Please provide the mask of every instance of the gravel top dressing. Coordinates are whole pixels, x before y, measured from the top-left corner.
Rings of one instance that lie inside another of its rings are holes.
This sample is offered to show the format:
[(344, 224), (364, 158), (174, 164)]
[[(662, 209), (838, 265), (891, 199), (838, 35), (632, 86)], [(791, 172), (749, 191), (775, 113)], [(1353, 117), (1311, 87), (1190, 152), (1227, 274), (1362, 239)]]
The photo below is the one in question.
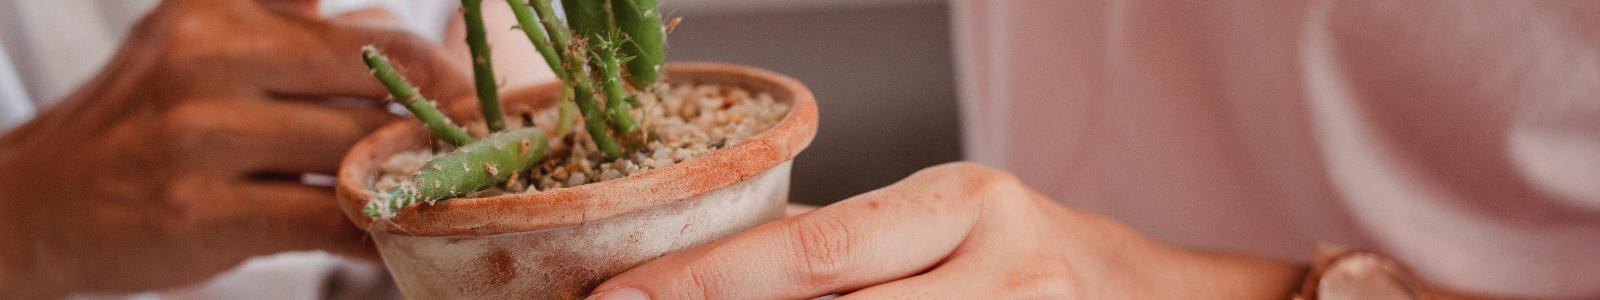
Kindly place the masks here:
[[(546, 161), (534, 169), (515, 176), (506, 183), (465, 196), (471, 198), (517, 193), (527, 193), (575, 186), (626, 177), (691, 159), (738, 143), (770, 128), (780, 121), (790, 109), (789, 104), (777, 102), (768, 94), (752, 94), (742, 89), (713, 85), (684, 85), (672, 84), (662, 88), (662, 97), (641, 92), (638, 99), (642, 107), (634, 112), (646, 129), (656, 135), (637, 151), (626, 153), (614, 162), (603, 162), (602, 156), (584, 131), (580, 120), (573, 127), (574, 133), (564, 137), (553, 137), (551, 154)], [(433, 148), (400, 153), (389, 158), (382, 166), (381, 175), (373, 187), (379, 191), (394, 188), (433, 158), (450, 152), (454, 149), (440, 142)], [(556, 128), (558, 116), (553, 107), (528, 116), (506, 119), (507, 127), (511, 129), (524, 127), (528, 121), (544, 129)], [(471, 134), (480, 138), (486, 135), (485, 126), (479, 122), (468, 127)]]

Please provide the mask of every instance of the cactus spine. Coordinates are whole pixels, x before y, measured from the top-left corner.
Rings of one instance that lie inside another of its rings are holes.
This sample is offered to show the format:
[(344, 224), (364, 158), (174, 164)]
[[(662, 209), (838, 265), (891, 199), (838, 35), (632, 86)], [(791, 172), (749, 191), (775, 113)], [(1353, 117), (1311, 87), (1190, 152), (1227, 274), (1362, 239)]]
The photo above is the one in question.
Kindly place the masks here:
[(420, 96), (415, 88), (410, 85), (389, 63), (386, 57), (377, 52), (375, 48), (368, 46), (363, 48), (363, 60), (369, 67), (374, 75), (386, 88), (395, 100), (404, 106), (428, 128), (446, 142), (458, 147), (469, 143), (474, 140), (466, 130), (452, 123), (450, 119), (438, 111), (434, 103)]

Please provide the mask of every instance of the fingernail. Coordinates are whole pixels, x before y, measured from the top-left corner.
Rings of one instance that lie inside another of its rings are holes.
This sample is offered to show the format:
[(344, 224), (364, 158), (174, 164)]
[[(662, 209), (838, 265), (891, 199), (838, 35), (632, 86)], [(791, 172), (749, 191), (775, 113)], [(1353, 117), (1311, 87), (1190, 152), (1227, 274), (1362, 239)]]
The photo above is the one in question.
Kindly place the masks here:
[(608, 290), (585, 298), (587, 300), (649, 300), (649, 296), (645, 293), (637, 289), (625, 287)]

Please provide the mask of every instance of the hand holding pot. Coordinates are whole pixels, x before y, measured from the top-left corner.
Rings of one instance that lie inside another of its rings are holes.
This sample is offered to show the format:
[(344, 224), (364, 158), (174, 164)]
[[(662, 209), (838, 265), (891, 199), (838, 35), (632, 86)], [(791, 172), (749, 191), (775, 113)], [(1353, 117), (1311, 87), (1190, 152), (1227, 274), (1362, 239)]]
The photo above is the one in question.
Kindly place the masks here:
[(1298, 281), (1300, 270), (1287, 264), (1244, 257), (1186, 251), (1164, 245), (1109, 219), (1065, 208), (1028, 188), (1008, 173), (967, 162), (927, 168), (893, 185), (810, 212), (762, 226), (721, 241), (659, 258), (606, 281), (595, 290), (600, 299), (802, 299), (846, 291), (845, 299), (998, 299), (1021, 298), (1066, 299), (1262, 299), (1286, 297)]
[(302, 173), (333, 173), (347, 148), (371, 130), (396, 118), (370, 101), (345, 101), (345, 105), (331, 105), (330, 97), (381, 99), (387, 95), (359, 60), (360, 46), (373, 44), (389, 53), (430, 96), (446, 100), (471, 93), (464, 62), (450, 61), (438, 47), (406, 33), (318, 18), (315, 1), (167, 0), (133, 28), (121, 49), (96, 78), (0, 140), (0, 279), (0, 299), (48, 297), (71, 291), (136, 291), (199, 281), (233, 266), (249, 256), (298, 249), (324, 249), (371, 256), (359, 230), (350, 225), (336, 207), (332, 189), (301, 185), (292, 176)]

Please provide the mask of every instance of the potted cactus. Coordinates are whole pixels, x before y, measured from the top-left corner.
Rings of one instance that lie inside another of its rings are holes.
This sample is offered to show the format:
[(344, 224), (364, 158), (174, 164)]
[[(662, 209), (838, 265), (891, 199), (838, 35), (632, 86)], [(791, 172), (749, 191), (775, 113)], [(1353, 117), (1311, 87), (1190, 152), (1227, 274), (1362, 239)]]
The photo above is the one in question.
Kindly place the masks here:
[(337, 179), (338, 200), (349, 219), (370, 233), (403, 294), (410, 298), (580, 298), (606, 278), (655, 257), (711, 241), (783, 217), (791, 159), (810, 143), (816, 129), (816, 107), (810, 91), (792, 78), (752, 68), (710, 63), (663, 64), (664, 26), (654, 0), (562, 0), (565, 22), (557, 17), (549, 0), (508, 0), (523, 31), (560, 81), (501, 93), (495, 83), (479, 0), (462, 0), (477, 87), (476, 101), (456, 101), (440, 107), (409, 85), (378, 49), (365, 48), (361, 56), (395, 99), (417, 118), (386, 126), (356, 144), (343, 161)]

